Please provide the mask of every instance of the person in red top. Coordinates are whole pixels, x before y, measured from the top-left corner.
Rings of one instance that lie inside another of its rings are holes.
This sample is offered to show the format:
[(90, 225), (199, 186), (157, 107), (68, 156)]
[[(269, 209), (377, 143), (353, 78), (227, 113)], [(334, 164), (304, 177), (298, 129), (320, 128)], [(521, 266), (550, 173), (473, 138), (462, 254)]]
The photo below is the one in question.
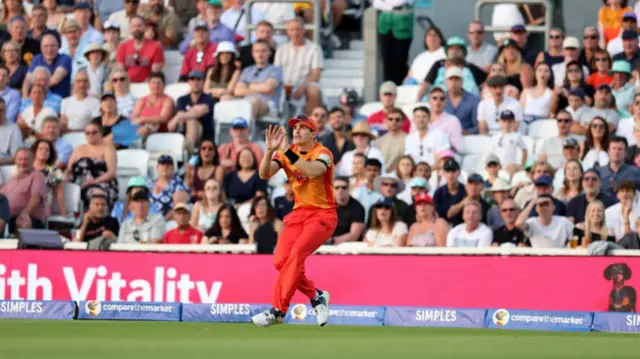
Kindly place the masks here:
[(178, 226), (164, 234), (162, 241), (163, 244), (198, 244), (201, 242), (203, 235), (199, 230), (190, 225), (190, 210), (187, 204), (183, 203), (179, 203), (173, 206), (173, 218)]
[[(370, 115), (367, 119), (367, 122), (371, 127), (374, 133), (376, 133), (378, 137), (382, 136), (387, 132), (386, 125), (386, 118), (387, 112), (396, 107), (395, 103), (397, 96), (397, 86), (391, 81), (387, 81), (382, 83), (379, 89), (379, 93), (383, 108), (383, 109)], [(410, 121), (405, 114), (403, 120), (401, 127), (402, 131), (409, 133), (411, 126)]]
[(332, 153), (325, 147), (315, 142), (317, 130), (315, 123), (305, 116), (300, 116), (289, 120), (288, 124), (293, 130), (293, 145), (289, 147), (286, 141), (286, 130), (282, 127), (269, 127), (266, 132), (266, 150), (259, 169), (260, 178), (267, 180), (283, 168), (291, 185), (294, 196), (294, 210), (284, 218), (284, 227), (278, 239), (274, 255), (275, 268), (279, 271), (272, 299), (273, 308), (253, 317), (252, 322), (260, 328), (282, 323), (295, 291), (298, 290), (310, 298), (319, 325), (323, 326), (328, 322), (330, 293), (318, 289), (313, 282), (305, 276), (305, 260), (310, 255), (331, 237), (337, 225), (337, 208), (333, 190), (334, 166)]
[(145, 20), (139, 16), (133, 16), (130, 21), (130, 29), (132, 38), (124, 42), (119, 45), (116, 57), (116, 63), (119, 68), (128, 72), (131, 82), (138, 83), (145, 82), (152, 72), (161, 72), (164, 66), (164, 50), (161, 44), (157, 41), (147, 40), (144, 38), (145, 26)]
[(193, 36), (194, 46), (190, 47), (187, 51), (184, 57), (180, 74), (180, 81), (187, 81), (188, 74), (192, 71), (197, 70), (206, 73), (208, 68), (214, 65), (215, 61), (215, 53), (217, 46), (217, 44), (211, 42), (209, 38), (209, 28), (207, 22), (203, 21), (196, 24)]

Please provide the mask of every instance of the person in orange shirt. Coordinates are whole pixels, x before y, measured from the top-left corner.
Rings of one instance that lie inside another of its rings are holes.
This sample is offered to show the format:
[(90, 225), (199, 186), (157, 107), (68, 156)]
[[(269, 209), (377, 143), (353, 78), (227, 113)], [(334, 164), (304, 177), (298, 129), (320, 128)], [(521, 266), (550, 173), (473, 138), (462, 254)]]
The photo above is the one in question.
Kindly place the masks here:
[(603, 84), (611, 85), (613, 81), (613, 77), (611, 74), (611, 70), (613, 61), (609, 53), (605, 50), (598, 48), (594, 53), (591, 62), (591, 68), (597, 70), (587, 78), (586, 83), (596, 88)]
[(285, 127), (270, 126), (266, 132), (266, 150), (259, 169), (259, 176), (266, 181), (283, 168), (291, 185), (294, 196), (294, 210), (284, 218), (284, 227), (278, 239), (274, 255), (275, 268), (279, 271), (272, 299), (273, 308), (252, 317), (253, 324), (259, 327), (266, 327), (282, 323), (296, 289), (310, 298), (319, 325), (323, 326), (328, 322), (330, 293), (318, 289), (313, 282), (305, 276), (305, 260), (310, 255), (331, 237), (337, 225), (337, 209), (332, 184), (334, 176), (334, 166), (332, 153), (325, 147), (315, 142), (317, 130), (315, 123), (304, 115), (288, 120), (288, 126), (293, 129), (293, 146), (288, 146)]
[(628, 5), (628, 0), (603, 0), (604, 6), (599, 10), (598, 21), (598, 28), (600, 35), (600, 48), (606, 48), (607, 43), (618, 36), (620, 32), (622, 19), (626, 12), (634, 12)]

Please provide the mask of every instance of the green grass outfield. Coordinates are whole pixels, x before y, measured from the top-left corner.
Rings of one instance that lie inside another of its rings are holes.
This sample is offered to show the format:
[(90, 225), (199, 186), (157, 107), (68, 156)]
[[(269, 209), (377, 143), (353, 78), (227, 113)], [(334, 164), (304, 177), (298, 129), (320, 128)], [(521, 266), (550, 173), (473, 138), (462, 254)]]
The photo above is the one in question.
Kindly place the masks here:
[(248, 324), (226, 324), (147, 322), (73, 321), (43, 321), (1, 320), (0, 325), (0, 358), (13, 359), (130, 359), (181, 359), (254, 358), (258, 359), (315, 358), (321, 359), (334, 358), (400, 359), (405, 358), (563, 358), (604, 358), (639, 358), (638, 336), (621, 334), (517, 331), (502, 331), (498, 330), (328, 326), (323, 328), (304, 325), (282, 325), (265, 329), (256, 328)]

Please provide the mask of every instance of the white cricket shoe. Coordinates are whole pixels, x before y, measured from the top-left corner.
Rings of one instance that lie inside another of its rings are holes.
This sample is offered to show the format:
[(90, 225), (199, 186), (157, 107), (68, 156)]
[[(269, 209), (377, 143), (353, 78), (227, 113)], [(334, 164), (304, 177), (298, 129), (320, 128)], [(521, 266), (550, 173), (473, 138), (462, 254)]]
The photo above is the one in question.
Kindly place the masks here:
[(319, 294), (315, 298), (310, 301), (316, 313), (316, 318), (320, 326), (323, 326), (327, 324), (329, 316), (329, 306), (330, 296), (329, 292), (325, 291), (319, 291)]
[(252, 323), (257, 327), (264, 328), (272, 326), (278, 324), (284, 324), (284, 315), (275, 309), (271, 309), (264, 312), (258, 314), (252, 317)]

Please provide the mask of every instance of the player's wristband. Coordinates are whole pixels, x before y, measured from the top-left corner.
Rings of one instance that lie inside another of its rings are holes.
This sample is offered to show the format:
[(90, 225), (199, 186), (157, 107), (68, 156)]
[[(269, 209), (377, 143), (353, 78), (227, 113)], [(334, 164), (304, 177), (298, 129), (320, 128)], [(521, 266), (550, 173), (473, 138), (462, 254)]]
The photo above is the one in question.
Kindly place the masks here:
[(283, 154), (287, 157), (291, 164), (294, 164), (299, 158), (299, 156), (294, 152), (290, 149), (289, 149)]

